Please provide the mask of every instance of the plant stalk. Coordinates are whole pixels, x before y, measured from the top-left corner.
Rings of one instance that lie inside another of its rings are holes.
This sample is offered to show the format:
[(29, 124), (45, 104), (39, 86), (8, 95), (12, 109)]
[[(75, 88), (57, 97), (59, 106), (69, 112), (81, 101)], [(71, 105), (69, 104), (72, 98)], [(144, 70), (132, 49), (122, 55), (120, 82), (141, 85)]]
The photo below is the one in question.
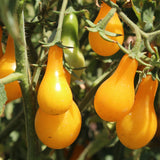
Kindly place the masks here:
[(21, 82), (20, 84), (22, 92), (24, 108), (25, 121), (26, 125), (26, 129), (27, 149), (27, 160), (40, 160), (39, 151), (38, 139), (35, 132), (34, 125), (35, 110), (36, 102), (36, 98), (33, 91), (32, 90), (30, 76), (29, 66), (27, 54), (27, 50), (25, 37), (24, 22), (24, 15), (23, 11), (24, 3), (25, 0), (19, 0), (18, 2), (18, 6), (16, 14), (12, 15), (9, 9), (9, 2), (7, 1), (0, 0), (1, 5), (0, 6), (0, 15), (2, 19), (3, 23), (6, 27), (8, 31), (9, 34), (13, 37), (15, 45), (16, 65), (16, 71), (12, 75), (7, 77), (3, 79), (4, 83), (11, 81), (13, 81), (8, 79), (10, 77), (14, 79), (15, 80), (19, 78), (20, 78)]
[(53, 42), (52, 42), (43, 46), (48, 47), (55, 45), (57, 42), (57, 45), (60, 41), (61, 43), (61, 37), (63, 22), (65, 12), (68, 2), (68, 0), (63, 0), (62, 6), (60, 12), (59, 18), (58, 21), (58, 25), (57, 29)]
[(106, 26), (111, 18), (113, 17), (116, 11), (116, 8), (111, 8), (111, 9), (108, 13), (103, 19), (103, 20), (99, 22), (99, 24), (102, 28), (103, 29), (105, 30)]
[(55, 39), (53, 39), (57, 42), (60, 42), (61, 40), (62, 24), (63, 25), (64, 14), (68, 3), (68, 0), (63, 0), (63, 1), (60, 13), (58, 23), (57, 31), (55, 37)]
[(4, 84), (4, 85), (8, 83), (10, 83), (17, 80), (20, 81), (23, 75), (22, 74), (18, 72), (13, 72), (15, 73), (12, 73), (5, 77), (0, 79), (0, 82)]
[(22, 92), (23, 98), (24, 109), (25, 121), (26, 130), (27, 144), (27, 160), (38, 160), (40, 159), (39, 154), (39, 150), (38, 139), (35, 132), (34, 125), (34, 119), (36, 111), (36, 97), (32, 89), (31, 82), (29, 64), (27, 54), (27, 50), (25, 37), (24, 22), (24, 16), (23, 9), (18, 12), (19, 24), (19, 28), (20, 32), (19, 35), (20, 43), (16, 41), (15, 42), (16, 63), (17, 66), (16, 71), (21, 73), (24, 76), (21, 78), (21, 82), (20, 84)]

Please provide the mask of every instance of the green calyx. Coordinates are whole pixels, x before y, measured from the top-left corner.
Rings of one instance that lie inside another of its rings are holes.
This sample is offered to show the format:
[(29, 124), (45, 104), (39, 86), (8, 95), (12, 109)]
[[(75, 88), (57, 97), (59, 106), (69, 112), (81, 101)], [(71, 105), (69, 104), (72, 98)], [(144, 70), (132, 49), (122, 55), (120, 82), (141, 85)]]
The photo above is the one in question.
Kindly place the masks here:
[(118, 34), (108, 31), (105, 30), (106, 26), (111, 18), (112, 18), (116, 11), (115, 7), (114, 9), (113, 7), (106, 16), (96, 24), (95, 24), (89, 20), (87, 19), (86, 18), (86, 23), (90, 26), (85, 28), (90, 32), (98, 32), (103, 39), (108, 41), (111, 42), (116, 43), (115, 41), (108, 37), (112, 37), (123, 36), (120, 34)]

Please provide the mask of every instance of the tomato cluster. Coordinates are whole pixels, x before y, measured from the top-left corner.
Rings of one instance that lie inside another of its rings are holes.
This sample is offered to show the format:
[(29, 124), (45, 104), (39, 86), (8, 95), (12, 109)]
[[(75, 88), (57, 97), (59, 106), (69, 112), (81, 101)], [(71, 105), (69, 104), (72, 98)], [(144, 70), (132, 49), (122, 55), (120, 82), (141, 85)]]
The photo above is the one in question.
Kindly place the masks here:
[(46, 71), (39, 88), (37, 97), (38, 99), (39, 108), (36, 114), (35, 121), (35, 129), (38, 136), (41, 141), (46, 145), (51, 148), (58, 149), (64, 148), (72, 144), (77, 137), (80, 131), (81, 125), (81, 115), (77, 105), (73, 100), (71, 90), (68, 82), (66, 77), (70, 76), (67, 72), (63, 67), (63, 52), (61, 48), (56, 45), (50, 47), (48, 55), (48, 61)]
[[(67, 63), (72, 67), (84, 67), (84, 60), (83, 56), (80, 52), (78, 45), (78, 22), (75, 14), (71, 13), (66, 15), (63, 22), (64, 25), (62, 29), (62, 44), (67, 47), (63, 49), (56, 45), (50, 47), (48, 55), (48, 61), (46, 70), (38, 91), (38, 100), (39, 108), (36, 114), (35, 121), (35, 126), (36, 132), (40, 140), (50, 148), (58, 149), (68, 147), (77, 137), (81, 127), (81, 117), (79, 109), (73, 100), (72, 94), (70, 87), (70, 75), (63, 67), (63, 50)], [(122, 144), (131, 149), (137, 149), (146, 145), (153, 137), (157, 129), (157, 117), (154, 108), (154, 100), (158, 84), (158, 80), (153, 80), (151, 75), (146, 75), (142, 80), (135, 95), (135, 89), (134, 82), (135, 76), (138, 66), (138, 61), (126, 53), (122, 58), (117, 68), (113, 74), (98, 87), (94, 99), (94, 104), (95, 110), (101, 119), (111, 122), (116, 122), (116, 128), (117, 134)], [(98, 32), (90, 32), (88, 37), (90, 45), (93, 51), (102, 56), (110, 56), (116, 53), (120, 49), (117, 43), (110, 42), (103, 39)], [(106, 25), (105, 30), (118, 34), (119, 36), (109, 38), (121, 44), (123, 44), (124, 36), (123, 26), (116, 12)], [(104, 2), (102, 2), (99, 13), (94, 23), (97, 24), (107, 15), (111, 8)], [(81, 71), (75, 73), (79, 76), (81, 75)], [(67, 79), (69, 80), (67, 84)]]
[[(157, 88), (158, 88), (158, 80), (153, 80), (152, 75), (147, 75), (142, 79), (135, 96), (134, 83), (135, 76), (137, 69), (138, 65), (138, 61), (127, 54), (125, 54), (122, 58), (117, 68), (113, 74), (109, 78), (103, 82), (97, 90), (94, 99), (94, 107), (96, 112), (100, 118), (106, 121), (112, 122), (116, 122), (116, 128), (117, 134), (121, 142), (127, 147), (131, 149), (137, 149), (142, 147), (149, 143), (154, 136), (156, 132), (157, 128), (157, 118), (154, 107), (154, 100)], [(112, 43), (105, 40), (100, 36), (98, 32), (89, 32), (89, 42), (93, 51), (102, 56), (109, 56), (114, 54), (120, 49), (116, 43)], [(123, 43), (123, 28), (116, 12), (108, 23), (105, 29), (112, 32), (121, 34), (122, 36), (118, 37), (111, 37), (116, 41), (122, 44)], [(98, 15), (94, 23), (96, 24), (105, 17), (111, 8), (103, 1)], [(141, 69), (145, 69), (142, 66)]]
[[(151, 75), (147, 75), (142, 79), (135, 96), (134, 85), (134, 78), (137, 66), (138, 65), (135, 59), (129, 59), (128, 55), (124, 55), (117, 69), (110, 78), (103, 82), (101, 86), (98, 89), (95, 95), (94, 101), (95, 111), (103, 120), (108, 121), (112, 121), (116, 122), (116, 128), (117, 134), (121, 142), (127, 147), (131, 149), (137, 149), (142, 147), (146, 145), (154, 136), (156, 132), (157, 128), (157, 117), (154, 108), (154, 100), (156, 91), (158, 87), (158, 80), (153, 80)], [(128, 61), (128, 65), (124, 65), (127, 63), (124, 61)], [(125, 66), (129, 66), (124, 71)]]
[[(48, 56), (48, 60), (46, 69), (45, 74), (39, 87), (38, 92), (37, 98), (38, 100), (39, 108), (36, 114), (35, 121), (35, 126), (36, 132), (40, 140), (46, 145), (51, 148), (57, 149), (64, 148), (72, 144), (77, 137), (80, 131), (81, 125), (81, 115), (78, 107), (74, 101), (70, 87), (70, 83), (71, 77), (70, 73), (63, 67), (63, 61), (73, 68), (75, 74), (79, 78), (83, 70), (74, 70), (76, 68), (84, 67), (85, 61), (83, 56), (79, 48), (78, 43), (78, 20), (76, 15), (72, 12), (64, 16), (62, 31), (62, 45), (66, 47), (63, 49), (56, 45), (49, 48)], [(69, 6), (68, 10), (72, 9)], [(74, 75), (72, 78), (75, 79)]]

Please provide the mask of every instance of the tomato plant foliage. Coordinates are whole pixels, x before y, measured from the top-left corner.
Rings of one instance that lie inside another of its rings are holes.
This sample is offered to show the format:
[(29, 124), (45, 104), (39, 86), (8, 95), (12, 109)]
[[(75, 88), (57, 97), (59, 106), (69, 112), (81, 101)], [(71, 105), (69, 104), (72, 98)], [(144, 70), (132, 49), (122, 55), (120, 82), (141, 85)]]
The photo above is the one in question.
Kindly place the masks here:
[[(160, 4), (159, 0), (107, 0), (100, 1), (84, 0), (19, 0), (13, 1), (5, 0), (0, 0), (0, 38), (1, 42), (0, 47), (0, 73), (5, 73), (5, 75), (0, 74), (0, 143), (0, 159), (21, 160), (21, 159), (34, 160), (70, 160), (75, 157), (78, 160), (107, 160), (111, 159), (118, 160), (132, 160), (136, 159), (143, 160), (158, 159), (160, 147), (160, 86), (158, 86), (160, 79), (160, 60), (159, 56), (160, 48)], [(146, 77), (150, 77), (151, 82), (156, 84), (156, 90), (154, 94), (151, 94), (152, 88), (152, 83), (148, 84), (149, 91), (146, 86), (144, 91), (141, 83)], [(8, 52), (15, 52), (14, 69), (10, 72), (11, 68), (7, 65), (11, 60), (11, 56), (3, 56)], [(12, 83), (17, 82), (19, 88), (6, 87), (8, 83)], [(133, 67), (129, 61), (123, 63), (123, 57), (128, 57), (130, 60), (135, 62)], [(7, 46), (7, 38), (11, 36), (13, 41), (12, 46)], [(13, 100), (7, 102), (9, 89)], [(15, 96), (16, 91), (20, 91), (23, 93), (19, 96)], [(147, 124), (153, 128), (147, 131), (146, 123)], [(102, 6), (106, 7), (108, 11), (103, 12)], [(149, 98), (153, 99), (149, 106)], [(144, 106), (144, 111), (142, 108), (136, 109), (140, 106)], [(154, 111), (149, 111), (150, 105)], [(51, 56), (50, 51), (56, 54)], [(53, 48), (59, 48), (58, 52)]]

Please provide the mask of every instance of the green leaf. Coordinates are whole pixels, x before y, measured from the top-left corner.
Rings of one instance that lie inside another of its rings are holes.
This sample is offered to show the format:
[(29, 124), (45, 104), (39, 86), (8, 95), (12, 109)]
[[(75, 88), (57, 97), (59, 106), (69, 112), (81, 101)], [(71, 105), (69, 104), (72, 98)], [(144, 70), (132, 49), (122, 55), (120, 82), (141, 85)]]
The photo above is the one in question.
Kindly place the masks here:
[(143, 29), (144, 27), (144, 31), (150, 31), (153, 27), (154, 16), (155, 8), (156, 5), (155, 2), (145, 2), (143, 7), (141, 16), (143, 24), (144, 24)]
[(140, 23), (141, 21), (141, 13), (143, 6), (145, 0), (131, 0), (132, 6), (132, 8), (136, 15), (139, 21)]
[(4, 103), (5, 104), (7, 100), (6, 92), (3, 84), (1, 82), (0, 84), (0, 115), (3, 114)]
[(136, 15), (138, 19), (139, 24), (144, 31), (150, 31), (153, 27), (153, 22), (155, 18), (154, 17), (155, 15), (154, 14), (156, 6), (156, 2), (155, 1), (141, 0), (134, 0), (130, 1), (132, 2), (132, 8)]

